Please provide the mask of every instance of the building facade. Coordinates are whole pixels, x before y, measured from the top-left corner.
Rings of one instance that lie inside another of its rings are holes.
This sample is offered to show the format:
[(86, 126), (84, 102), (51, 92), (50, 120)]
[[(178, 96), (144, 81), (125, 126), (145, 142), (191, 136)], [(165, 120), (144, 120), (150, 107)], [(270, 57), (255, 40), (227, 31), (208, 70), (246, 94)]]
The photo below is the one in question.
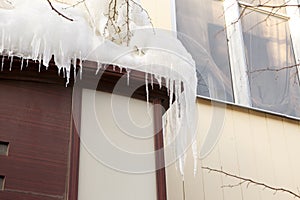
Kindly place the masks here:
[[(148, 104), (145, 89), (145, 74), (131, 71), (130, 86), (138, 85), (142, 87), (127, 95), (123, 87), (128, 87), (126, 71), (112, 65), (98, 77), (94, 75), (97, 68), (96, 63), (85, 63), (82, 84), (72, 82), (65, 88), (65, 78), (58, 76), (54, 66), (50, 66), (48, 70), (36, 71), (39, 65), (31, 61), (28, 68), (19, 71), (20, 59), (4, 59), (4, 67), (0, 74), (0, 111), (0, 199), (9, 200), (13, 199), (44, 200), (67, 199), (71, 200), (128, 199), (171, 200), (262, 199), (266, 200), (299, 198), (300, 176), (299, 144), (300, 138), (300, 93), (298, 65), (299, 61), (299, 42), (297, 31), (299, 15), (298, 1), (243, 2), (232, 0), (219, 1), (203, 0), (178, 0), (148, 1), (140, 1), (151, 17), (154, 27), (174, 32), (193, 56), (197, 64), (198, 81), (197, 114), (197, 164), (195, 173), (194, 154), (191, 147), (187, 148), (184, 174), (180, 173), (177, 163), (168, 152), (151, 154), (143, 163), (137, 163), (127, 157), (120, 158), (114, 150), (106, 146), (106, 140), (122, 151), (144, 154), (161, 149), (169, 144), (161, 131), (166, 114), (170, 113), (168, 92), (157, 85), (150, 91)], [(137, 131), (132, 127), (121, 123), (122, 113), (128, 113), (123, 119), (130, 119), (133, 124), (141, 128)], [(122, 77), (126, 77), (118, 91), (114, 90)], [(162, 162), (168, 165), (157, 170), (157, 164)], [(125, 107), (130, 109), (130, 113), (121, 109)], [(99, 79), (99, 84), (93, 85), (94, 81)], [(105, 136), (98, 133), (111, 133)], [(93, 128), (100, 125), (101, 130)], [(129, 170), (135, 170), (141, 173), (135, 173)]]

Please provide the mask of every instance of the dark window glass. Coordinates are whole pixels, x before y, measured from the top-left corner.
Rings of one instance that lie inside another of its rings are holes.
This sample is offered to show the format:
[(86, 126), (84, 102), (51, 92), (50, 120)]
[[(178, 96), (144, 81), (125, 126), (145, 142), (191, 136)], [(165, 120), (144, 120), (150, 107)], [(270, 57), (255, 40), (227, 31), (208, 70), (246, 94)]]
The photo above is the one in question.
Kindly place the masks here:
[(0, 190), (4, 190), (4, 186), (5, 178), (4, 176), (0, 175)]
[(0, 155), (7, 155), (8, 153), (8, 147), (9, 143), (7, 142), (0, 141)]

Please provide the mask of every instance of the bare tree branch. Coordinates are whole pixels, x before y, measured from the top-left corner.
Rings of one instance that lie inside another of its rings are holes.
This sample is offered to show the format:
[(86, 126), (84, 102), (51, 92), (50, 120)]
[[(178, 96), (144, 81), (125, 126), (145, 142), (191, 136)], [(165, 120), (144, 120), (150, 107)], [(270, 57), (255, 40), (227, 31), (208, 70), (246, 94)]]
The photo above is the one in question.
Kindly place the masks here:
[[(114, 29), (114, 31), (118, 38), (119, 39), (121, 40), (121, 36), (120, 35), (121, 29), (116, 23), (118, 13), (117, 8), (117, 0), (110, 0), (108, 9), (107, 18), (106, 24), (105, 26), (103, 35), (107, 35), (105, 33), (106, 31), (109, 32), (109, 29), (110, 27)], [(111, 40), (113, 41), (117, 39), (112, 36)]]
[(126, 30), (127, 32), (125, 38), (127, 45), (128, 47), (129, 43), (129, 42), (132, 36), (132, 34), (130, 30), (130, 16), (129, 18), (130, 13), (128, 12), (130, 12), (129, 8), (130, 10), (130, 5), (129, 0), (125, 0), (126, 2), (126, 24), (127, 30)]
[(265, 4), (249, 5), (248, 5), (244, 7), (257, 8), (269, 8), (274, 9), (278, 8), (291, 7), (300, 7), (300, 5), (299, 4), (295, 4), (293, 5), (284, 3), (284, 4), (277, 5)]
[(147, 10), (146, 10), (138, 3), (133, 0), (129, 0), (135, 5), (138, 6), (141, 10), (141, 12), (145, 12), (151, 25), (154, 31), (154, 26), (152, 22), (152, 20)]
[(51, 0), (47, 0), (47, 1), (52, 9), (53, 10), (59, 15), (66, 19), (70, 21), (75, 21), (73, 19), (66, 16), (60, 12), (54, 7), (50, 1)]
[(269, 71), (277, 72), (288, 69), (292, 69), (297, 67), (300, 66), (300, 64), (294, 64), (296, 65), (292, 65), (283, 67), (276, 69), (268, 68), (270, 67), (255, 70), (251, 71), (248, 72), (250, 73), (255, 73)]
[[(148, 12), (138, 3), (133, 0), (121, 0), (122, 1), (120, 8), (124, 6), (125, 10), (124, 17), (122, 23), (124, 24), (120, 24), (120, 21), (118, 21), (118, 14), (119, 16), (117, 5), (119, 4), (116, 2), (121, 1), (119, 0), (110, 0), (107, 13), (104, 15), (108, 17), (107, 18), (107, 19), (104, 30), (103, 35), (106, 35), (107, 31), (110, 34), (109, 39), (118, 43), (126, 43), (128, 47), (131, 38), (133, 35), (132, 31), (130, 27), (132, 20), (130, 17), (132, 7), (136, 6), (139, 8), (141, 13), (145, 13), (152, 27), (153, 27), (153, 24)], [(154, 28), (153, 31), (155, 33)], [(109, 32), (112, 31), (114, 32)]]
[(300, 194), (298, 194), (290, 190), (283, 188), (279, 188), (268, 185), (264, 183), (260, 182), (247, 178), (246, 178), (236, 175), (223, 171), (224, 170), (215, 169), (207, 167), (202, 167), (202, 169), (207, 170), (210, 172), (214, 172), (222, 174), (226, 176), (234, 178), (241, 181), (237, 184), (233, 185), (226, 185), (221, 187), (227, 187), (234, 188), (232, 187), (240, 186), (244, 184), (247, 184), (247, 187), (251, 184), (258, 186), (263, 187), (263, 189), (268, 189), (274, 192), (275, 195), (277, 192), (281, 192), (289, 194), (296, 198), (299, 198), (300, 200)]

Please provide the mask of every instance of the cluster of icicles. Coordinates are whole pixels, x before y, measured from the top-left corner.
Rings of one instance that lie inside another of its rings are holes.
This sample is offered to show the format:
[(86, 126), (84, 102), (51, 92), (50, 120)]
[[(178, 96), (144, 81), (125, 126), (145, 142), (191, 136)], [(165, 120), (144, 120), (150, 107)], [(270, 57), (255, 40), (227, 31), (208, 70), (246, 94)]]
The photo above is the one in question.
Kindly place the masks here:
[[(196, 86), (197, 82), (195, 70), (195, 64), (191, 56), (173, 34), (162, 30), (156, 30), (154, 35), (153, 29), (138, 29), (134, 31), (129, 46), (124, 46), (116, 44), (95, 33), (95, 29), (87, 19), (85, 13), (77, 7), (72, 7), (66, 10), (64, 4), (58, 3), (53, 4), (57, 9), (75, 21), (70, 21), (60, 16), (51, 9), (46, 1), (38, 0), (15, 0), (12, 8), (6, 9), (1, 8), (0, 2), (0, 54), (10, 57), (12, 63), (14, 55), (22, 58), (21, 70), (28, 62), (28, 58), (39, 62), (39, 63), (47, 68), (52, 57), (59, 70), (63, 70), (67, 80), (70, 78), (70, 71), (72, 63), (77, 60), (91, 60), (100, 63), (111, 64), (125, 68), (129, 71), (134, 70), (142, 71), (146, 73), (145, 82), (147, 89), (147, 99), (149, 98), (148, 89), (148, 74), (152, 74), (151, 84), (153, 85), (153, 78), (161, 85), (163, 77), (170, 94), (174, 94), (176, 101), (171, 105), (173, 101), (173, 95), (170, 95), (170, 108), (168, 113), (165, 117), (164, 131), (166, 143), (172, 145), (173, 157), (168, 164), (178, 160), (179, 169), (182, 175), (184, 171), (185, 152), (191, 143), (192, 145), (195, 161), (195, 171), (196, 169), (197, 151), (195, 142), (196, 126), (195, 118), (196, 106), (195, 102), (196, 96)], [(2, 70), (4, 61), (2, 60)], [(184, 88), (182, 92), (182, 83)]]

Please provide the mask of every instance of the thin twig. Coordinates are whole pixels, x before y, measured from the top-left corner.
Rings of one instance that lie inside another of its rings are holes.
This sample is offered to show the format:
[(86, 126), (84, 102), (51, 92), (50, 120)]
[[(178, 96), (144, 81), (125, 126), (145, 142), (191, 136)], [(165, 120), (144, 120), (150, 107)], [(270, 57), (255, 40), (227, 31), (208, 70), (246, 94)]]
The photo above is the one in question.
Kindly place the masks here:
[(132, 32), (131, 34), (130, 25), (130, 16), (129, 18), (130, 12), (130, 5), (129, 0), (126, 0), (126, 21), (127, 33), (125, 39), (126, 37), (127, 46), (128, 46), (131, 38)]
[(79, 5), (80, 4), (85, 2), (85, 0), (80, 0), (82, 1), (79, 1), (76, 3), (67, 7), (63, 8), (65, 10), (71, 8), (73, 8)]
[[(249, 4), (241, 4), (241, 2), (238, 3), (243, 7), (237, 19), (230, 24), (230, 26), (234, 25), (239, 22), (242, 18), (254, 12), (255, 12), (255, 10), (251, 10), (248, 12), (245, 11), (248, 9), (264, 9), (262, 8), (270, 9), (270, 8), (272, 9), (268, 11), (266, 10), (264, 11), (268, 13), (264, 20), (258, 22), (248, 29), (246, 32), (251, 30), (262, 23), (267, 21), (270, 17), (275, 15), (279, 12), (281, 8), (292, 6), (295, 6), (300, 7), (300, 4), (294, 5), (290, 5), (286, 3), (285, 3), (278, 5), (273, 5), (269, 4), (270, 0), (269, 0), (262, 4), (261, 2), (258, 4), (254, 5), (253, 2), (255, 1), (253, 1)], [(227, 29), (227, 25), (224, 25), (224, 29), (218, 32), (217, 34)], [(227, 10), (226, 9), (220, 17), (224, 16)], [(228, 7), (235, 5), (233, 3), (232, 5)]]
[(75, 21), (73, 19), (66, 16), (60, 12), (54, 7), (50, 1), (51, 0), (47, 0), (47, 1), (52, 9), (53, 10), (59, 15), (66, 19), (70, 21)]
[(230, 185), (222, 185), (221, 188), (226, 188), (227, 187), (232, 188), (240, 186), (247, 181), (242, 181), (236, 184)]
[[(104, 35), (105, 35), (106, 31), (109, 32), (109, 28), (112, 27), (114, 29), (115, 33), (121, 41), (120, 31), (121, 33), (121, 28), (116, 24), (118, 12), (117, 9), (117, 0), (110, 0), (108, 8), (107, 19), (103, 34)], [(113, 36), (112, 36), (111, 40), (113, 41), (116, 40)]]
[(296, 65), (292, 65), (283, 67), (277, 69), (273, 69), (268, 67), (268, 68), (259, 69), (251, 71), (248, 72), (250, 73), (255, 73), (268, 71), (277, 72), (288, 69), (292, 69), (297, 67), (300, 66), (300, 64), (294, 64)]
[(273, 9), (277, 8), (292, 7), (300, 7), (300, 4), (295, 4), (293, 5), (284, 3), (284, 4), (277, 5), (263, 4), (251, 5), (247, 5), (247, 7), (254, 8), (269, 8)]
[(155, 34), (154, 26), (152, 22), (152, 20), (150, 16), (150, 15), (147, 10), (146, 10), (138, 3), (133, 0), (130, 0), (132, 3), (140, 8), (142, 12), (145, 12), (152, 27)]
[[(141, 5), (133, 0), (110, 0), (109, 3), (108, 10), (105, 16), (107, 16), (107, 19), (104, 30), (103, 35), (107, 35), (104, 33), (108, 32), (111, 40), (114, 41), (121, 43), (126, 43), (127, 45), (128, 46), (132, 36), (133, 36), (133, 33), (130, 26), (131, 24), (129, 23), (133, 20), (130, 18), (131, 10), (132, 6), (137, 6), (141, 11), (141, 12), (146, 14), (152, 27), (155, 27), (153, 25), (153, 24), (149, 14)], [(124, 23), (123, 20), (121, 25), (119, 20), (118, 19), (118, 14), (119, 16), (117, 4), (118, 5), (117, 1), (122, 1), (122, 2), (119, 7), (120, 8), (124, 6), (125, 10)], [(113, 33), (109, 33), (112, 29)], [(154, 28), (153, 29), (154, 34), (156, 33), (155, 32)]]
[[(231, 185), (232, 187), (239, 186), (245, 183), (247, 183), (247, 185), (251, 184), (263, 187), (264, 189), (266, 188), (274, 192), (275, 195), (278, 192), (282, 192), (287, 193), (295, 197), (300, 199), (300, 194), (298, 194), (290, 190), (283, 188), (279, 188), (268, 185), (264, 183), (252, 180), (253, 179), (246, 178), (229, 173), (222, 170), (215, 169), (207, 167), (202, 167), (202, 169), (207, 170), (210, 172), (214, 172), (222, 174), (226, 176), (231, 177), (237, 179), (241, 181), (239, 184), (235, 185)], [(221, 187), (225, 187), (227, 186), (223, 186)], [(229, 186), (228, 186), (226, 187), (231, 187)]]

